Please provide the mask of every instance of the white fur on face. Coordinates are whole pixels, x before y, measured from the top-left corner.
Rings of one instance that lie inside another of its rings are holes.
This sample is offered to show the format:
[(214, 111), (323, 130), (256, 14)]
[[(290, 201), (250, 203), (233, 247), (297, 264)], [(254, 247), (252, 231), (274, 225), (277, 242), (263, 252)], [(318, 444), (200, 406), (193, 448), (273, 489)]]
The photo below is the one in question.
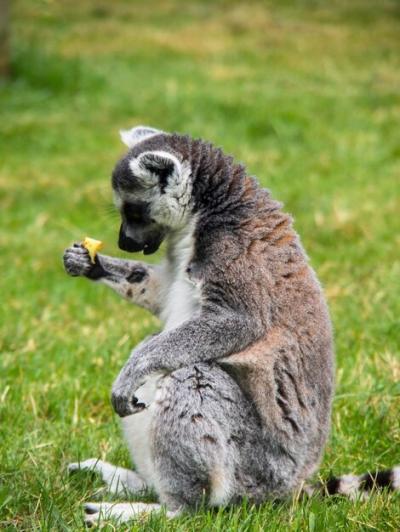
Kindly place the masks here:
[(121, 130), (120, 135), (121, 139), (125, 145), (131, 148), (140, 142), (153, 136), (163, 133), (163, 131), (153, 128), (146, 126), (138, 126), (128, 130)]
[(160, 195), (159, 201), (154, 203), (151, 208), (152, 216), (154, 219), (173, 229), (179, 229), (187, 223), (191, 212), (192, 196), (192, 182), (190, 178), (191, 170), (189, 165), (182, 165), (182, 172), (179, 177), (172, 175), (165, 189), (164, 194)]
[(179, 180), (181, 175), (182, 166), (179, 160), (173, 155), (165, 151), (159, 150), (152, 151), (148, 151), (141, 153), (138, 157), (134, 158), (129, 162), (129, 166), (133, 174), (137, 179), (140, 185), (146, 188), (156, 185), (159, 181), (159, 177), (157, 173), (150, 170), (149, 165), (153, 164), (161, 169), (163, 165), (172, 165), (173, 169), (171, 175), (168, 179), (169, 181), (173, 176), (175, 180)]
[[(158, 150), (158, 151), (145, 152), (141, 154), (136, 158), (131, 160), (129, 164), (131, 170), (144, 190), (141, 192), (141, 199), (145, 199), (150, 203), (151, 215), (157, 222), (172, 229), (179, 229), (187, 222), (190, 211), (192, 195), (191, 169), (188, 162), (180, 162), (177, 157), (170, 153), (165, 151)], [(166, 162), (172, 164), (172, 170), (168, 177), (163, 192), (159, 189), (159, 177), (156, 173), (151, 171), (147, 166), (149, 157), (156, 164), (161, 166)]]

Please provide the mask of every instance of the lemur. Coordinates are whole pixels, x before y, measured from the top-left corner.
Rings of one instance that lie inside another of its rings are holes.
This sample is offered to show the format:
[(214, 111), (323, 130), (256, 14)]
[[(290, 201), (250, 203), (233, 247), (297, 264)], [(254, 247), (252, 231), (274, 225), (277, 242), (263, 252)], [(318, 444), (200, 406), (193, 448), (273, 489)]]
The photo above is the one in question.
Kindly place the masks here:
[[(151, 254), (166, 240), (166, 259), (160, 266), (99, 255), (93, 265), (86, 249), (77, 243), (64, 252), (65, 270), (72, 276), (80, 275), (108, 285), (125, 298), (159, 316), (165, 325), (162, 332), (143, 341), (132, 353), (112, 387), (112, 405), (122, 420), (123, 430), (137, 471), (125, 470), (94, 458), (70, 465), (70, 469), (93, 469), (99, 473), (112, 493), (141, 492), (149, 487), (156, 491), (160, 504), (130, 503), (90, 503), (85, 506), (85, 519), (88, 524), (112, 516), (124, 522), (140, 514), (165, 508), (170, 518), (206, 500), (211, 506), (235, 503), (244, 497), (256, 503), (290, 495), (306, 483), (318, 467), (329, 430), (334, 381), (334, 359), (331, 322), (322, 290), (293, 226), (292, 219), (254, 178), (248, 176), (244, 167), (207, 142), (146, 127), (136, 127), (120, 134), (130, 150), (117, 164), (112, 175), (114, 198), (122, 219), (118, 241), (121, 250)], [(324, 487), (308, 485), (308, 489), (351, 495), (378, 485), (400, 490), (400, 467), (373, 475), (347, 476), (331, 480)]]

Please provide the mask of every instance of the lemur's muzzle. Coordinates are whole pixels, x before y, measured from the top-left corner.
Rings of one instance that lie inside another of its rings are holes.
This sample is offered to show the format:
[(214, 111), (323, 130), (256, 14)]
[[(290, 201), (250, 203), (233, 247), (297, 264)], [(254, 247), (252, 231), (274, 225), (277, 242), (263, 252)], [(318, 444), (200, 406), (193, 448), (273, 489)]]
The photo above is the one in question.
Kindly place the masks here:
[[(146, 255), (151, 254), (157, 251), (162, 242), (165, 235), (163, 230), (154, 231), (156, 230), (152, 230), (149, 234), (143, 235), (133, 238), (127, 235), (125, 228), (123, 223), (120, 228), (118, 244), (119, 248), (125, 251), (132, 252), (138, 252), (142, 251)], [(134, 232), (134, 228), (130, 228), (131, 233)]]

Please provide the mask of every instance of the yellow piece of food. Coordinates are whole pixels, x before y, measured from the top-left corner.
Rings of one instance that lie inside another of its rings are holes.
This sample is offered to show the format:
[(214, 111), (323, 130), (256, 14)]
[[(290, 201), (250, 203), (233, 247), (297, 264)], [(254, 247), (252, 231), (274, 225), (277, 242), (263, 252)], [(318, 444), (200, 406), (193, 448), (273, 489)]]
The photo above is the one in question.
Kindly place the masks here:
[(89, 254), (90, 257), (93, 264), (95, 263), (95, 258), (99, 250), (103, 248), (103, 242), (89, 237), (87, 237), (82, 241), (82, 245), (88, 250)]

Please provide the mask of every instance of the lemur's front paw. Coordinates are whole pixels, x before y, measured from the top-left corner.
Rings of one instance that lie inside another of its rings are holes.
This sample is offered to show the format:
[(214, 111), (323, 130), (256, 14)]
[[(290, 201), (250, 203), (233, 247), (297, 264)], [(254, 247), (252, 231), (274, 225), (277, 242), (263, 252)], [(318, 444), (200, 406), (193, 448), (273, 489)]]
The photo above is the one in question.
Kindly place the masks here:
[(125, 417), (139, 412), (145, 409), (146, 405), (138, 400), (135, 394), (136, 389), (142, 384), (134, 378), (133, 379), (120, 374), (116, 381), (114, 382), (112, 390), (111, 399), (112, 404), (115, 411), (120, 417)]
[(94, 266), (90, 259), (88, 251), (81, 244), (75, 243), (70, 247), (65, 250), (63, 257), (63, 261), (65, 270), (69, 275), (74, 276), (87, 276), (93, 268)]
[(114, 410), (120, 417), (124, 417), (143, 411), (146, 407), (146, 405), (138, 400), (138, 398), (133, 394), (120, 394), (113, 391), (111, 396), (111, 400)]

